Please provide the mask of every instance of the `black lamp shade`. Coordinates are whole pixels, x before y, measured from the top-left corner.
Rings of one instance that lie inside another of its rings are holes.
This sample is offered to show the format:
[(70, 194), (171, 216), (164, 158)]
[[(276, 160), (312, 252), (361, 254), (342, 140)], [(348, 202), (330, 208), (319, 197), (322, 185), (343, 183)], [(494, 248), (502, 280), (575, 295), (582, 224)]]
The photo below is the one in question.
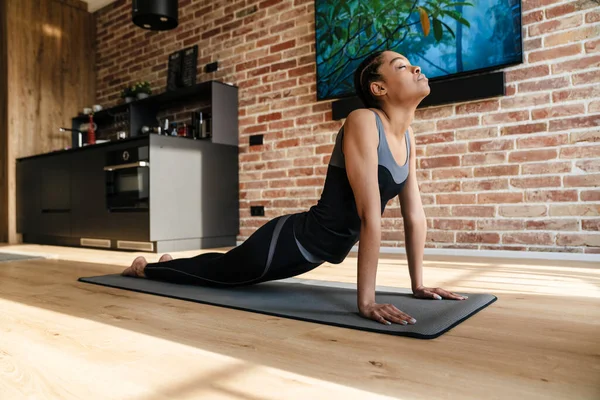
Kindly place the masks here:
[(138, 26), (144, 29), (159, 31), (173, 29), (178, 26), (178, 0), (132, 0), (132, 21)]

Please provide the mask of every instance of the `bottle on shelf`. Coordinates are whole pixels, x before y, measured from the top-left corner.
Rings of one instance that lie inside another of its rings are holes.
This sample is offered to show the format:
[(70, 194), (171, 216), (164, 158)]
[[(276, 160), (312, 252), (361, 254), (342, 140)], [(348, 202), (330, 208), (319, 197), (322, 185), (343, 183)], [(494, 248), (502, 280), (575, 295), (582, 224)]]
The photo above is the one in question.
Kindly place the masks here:
[(177, 135), (181, 137), (187, 137), (188, 135), (188, 131), (186, 123), (180, 124), (177, 130)]
[(194, 139), (197, 139), (197, 131), (198, 121), (197, 123), (198, 117), (198, 113), (192, 110), (191, 115), (191, 124), (189, 128), (189, 136)]
[(203, 123), (203, 114), (202, 112), (198, 112), (197, 115), (197, 123), (196, 134), (198, 139), (202, 139)]
[(193, 139), (206, 139), (211, 137), (211, 113), (201, 112), (192, 112)]
[(206, 115), (206, 118), (202, 126), (202, 137), (206, 139), (210, 139), (212, 136), (212, 125), (211, 127), (212, 117), (210, 113)]
[(89, 118), (88, 130), (87, 139), (87, 143), (90, 144), (95, 144), (96, 140), (94, 128), (93, 115), (91, 112), (89, 115)]

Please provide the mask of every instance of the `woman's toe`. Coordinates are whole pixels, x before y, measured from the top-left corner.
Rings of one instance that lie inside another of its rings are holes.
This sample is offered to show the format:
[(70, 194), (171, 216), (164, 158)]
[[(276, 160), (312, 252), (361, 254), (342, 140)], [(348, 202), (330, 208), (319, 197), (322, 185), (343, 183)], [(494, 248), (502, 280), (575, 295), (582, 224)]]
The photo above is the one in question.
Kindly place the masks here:
[(145, 276), (143, 272), (144, 269), (147, 264), (147, 263), (146, 259), (142, 256), (137, 256), (133, 261), (130, 267), (129, 267), (123, 271), (122, 275), (126, 276), (143, 277)]
[(168, 254), (164, 254), (164, 255), (160, 257), (159, 262), (171, 261), (173, 258)]

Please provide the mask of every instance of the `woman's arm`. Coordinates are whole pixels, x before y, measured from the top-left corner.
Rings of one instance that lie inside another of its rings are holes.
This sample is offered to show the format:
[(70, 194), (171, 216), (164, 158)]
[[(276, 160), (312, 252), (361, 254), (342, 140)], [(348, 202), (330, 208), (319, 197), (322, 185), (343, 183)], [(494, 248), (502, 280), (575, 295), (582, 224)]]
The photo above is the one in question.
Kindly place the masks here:
[(366, 317), (387, 324), (394, 322), (406, 324), (415, 320), (389, 304), (377, 304), (375, 300), (376, 276), (380, 248), (381, 234), (381, 204), (378, 181), (378, 156), (377, 152), (378, 135), (374, 113), (366, 109), (360, 109), (352, 112), (347, 118), (344, 127), (344, 134), (342, 148), (345, 157), (346, 171), (356, 202), (357, 211), (361, 221), (358, 257), (358, 294), (357, 303), (360, 313)]
[(376, 274), (380, 247), (381, 229), (380, 200), (378, 182), (378, 156), (377, 152), (378, 138), (374, 113), (366, 109), (360, 109), (352, 112), (347, 118), (344, 126), (343, 149), (345, 159), (347, 175), (354, 194), (358, 215), (361, 221), (360, 236), (358, 256), (358, 304), (359, 308), (375, 301), (375, 294)]
[(422, 273), (423, 267), (423, 260), (427, 229), (426, 218), (416, 177), (416, 147), (412, 128), (409, 128), (410, 146), (411, 150), (409, 164), (410, 170), (405, 186), (399, 196), (404, 224), (406, 249), (412, 290), (415, 297), (422, 298), (432, 298), (440, 300), (444, 298), (448, 299), (463, 300), (467, 298), (440, 288), (429, 288), (424, 286)]
[(427, 228), (426, 219), (422, 203), (416, 175), (416, 147), (412, 128), (409, 128), (410, 146), (409, 173), (407, 180), (403, 189), (399, 196), (403, 221), (405, 229), (405, 239), (407, 256), (411, 281), (411, 285), (413, 292), (419, 287), (423, 285), (422, 270), (423, 259)]

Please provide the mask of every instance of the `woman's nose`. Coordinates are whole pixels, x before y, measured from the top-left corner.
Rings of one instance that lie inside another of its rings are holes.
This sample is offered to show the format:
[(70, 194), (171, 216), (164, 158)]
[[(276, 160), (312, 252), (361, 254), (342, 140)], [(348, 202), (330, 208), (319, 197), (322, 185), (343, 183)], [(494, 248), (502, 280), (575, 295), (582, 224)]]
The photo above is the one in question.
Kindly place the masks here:
[(421, 68), (417, 66), (415, 68), (415, 73), (420, 74), (421, 72)]

